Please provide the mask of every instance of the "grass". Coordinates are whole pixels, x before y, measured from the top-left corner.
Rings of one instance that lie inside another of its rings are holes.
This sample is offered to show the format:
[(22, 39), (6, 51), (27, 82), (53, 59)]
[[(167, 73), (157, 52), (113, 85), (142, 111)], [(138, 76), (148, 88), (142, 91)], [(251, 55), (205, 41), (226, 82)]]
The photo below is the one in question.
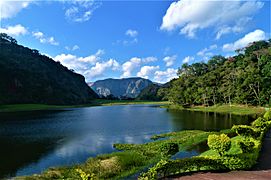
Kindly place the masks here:
[(10, 112), (21, 111), (25, 111), (42, 110), (48, 110), (57, 109), (61, 109), (73, 107), (75, 106), (65, 106), (53, 105), (37, 104), (15, 104), (13, 105), (0, 105), (0, 112)]
[(152, 101), (136, 100), (110, 100), (98, 99), (96, 100), (95, 100), (91, 103), (98, 105), (106, 106), (119, 105), (124, 105), (141, 104), (149, 104), (162, 105), (166, 105), (170, 103), (167, 101)]
[(164, 105), (169, 103), (165, 101), (145, 101), (119, 100), (104, 100), (100, 99), (98, 100), (93, 100), (90, 104), (76, 105), (56, 105), (36, 104), (20, 104), (4, 105), (0, 105), (0, 112), (7, 112), (26, 111), (45, 110), (59, 110), (69, 108), (92, 107), (90, 106), (103, 106), (122, 105), (142, 104), (151, 104)]
[[(91, 178), (96, 179), (121, 179), (127, 177), (143, 170), (153, 164), (157, 163), (161, 159), (170, 157), (164, 157), (161, 147), (163, 145), (166, 143), (171, 143), (173, 142), (179, 144), (179, 151), (182, 151), (188, 149), (193, 146), (207, 140), (209, 134), (213, 132), (208, 132), (196, 130), (191, 130), (187, 131), (184, 131), (172, 133), (168, 133), (156, 136), (156, 140), (148, 143), (142, 144), (115, 144), (114, 147), (120, 151), (109, 154), (105, 154), (93, 158), (89, 158), (85, 163), (67, 167), (51, 168), (41, 174), (23, 177), (17, 177), (17, 179), (33, 180), (40, 179), (83, 179), (83, 177)], [(167, 137), (167, 139), (159, 139), (163, 137)]]
[(184, 108), (181, 106), (175, 105), (173, 105), (163, 106), (170, 109), (189, 110), (192, 111), (211, 112), (224, 113), (229, 113), (237, 115), (253, 115), (257, 114), (259, 115), (263, 114), (266, 110), (266, 108), (262, 107), (251, 106), (241, 105), (237, 105), (233, 104), (235, 105), (218, 105), (206, 107), (202, 106), (194, 106), (190, 108)]

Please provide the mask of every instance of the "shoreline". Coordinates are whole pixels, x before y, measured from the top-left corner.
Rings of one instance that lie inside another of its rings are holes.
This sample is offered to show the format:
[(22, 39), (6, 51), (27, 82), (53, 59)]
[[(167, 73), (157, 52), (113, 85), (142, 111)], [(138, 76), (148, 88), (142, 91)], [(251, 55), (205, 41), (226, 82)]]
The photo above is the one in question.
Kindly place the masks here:
[(0, 113), (5, 112), (13, 112), (32, 111), (51, 110), (64, 110), (68, 108), (81, 108), (85, 107), (104, 106), (124, 105), (142, 104), (146, 104), (163, 105), (169, 104), (169, 102), (167, 101), (140, 101), (120, 100), (95, 100), (90, 103), (91, 104), (73, 105), (57, 105), (37, 104), (14, 104), (4, 105), (0, 105)]
[(256, 106), (248, 106), (235, 104), (230, 106), (231, 105), (218, 105), (206, 107), (202, 106), (195, 106), (187, 108), (185, 108), (179, 105), (169, 104), (171, 105), (162, 106), (160, 107), (166, 108), (172, 110), (181, 110), (196, 111), (205, 112), (224, 113), (230, 113), (236, 115), (261, 115), (263, 114), (271, 108), (258, 107)]
[(171, 102), (167, 101), (140, 101), (134, 100), (136, 101), (126, 100), (95, 100), (90, 103), (91, 104), (73, 105), (58, 105), (36, 104), (16, 104), (4, 105), (0, 105), (0, 113), (5, 112), (13, 112), (30, 111), (53, 110), (64, 110), (70, 108), (94, 107), (97, 106), (104, 106), (127, 105), (145, 104), (154, 105), (160, 105), (161, 108), (166, 108), (170, 110), (183, 110), (194, 111), (205, 112), (224, 113), (228, 113), (236, 115), (261, 115), (267, 111), (271, 109), (269, 108), (253, 106), (249, 106), (236, 104), (231, 105), (218, 105), (206, 107), (202, 106), (194, 106), (187, 108), (185, 108), (179, 105), (172, 104)]

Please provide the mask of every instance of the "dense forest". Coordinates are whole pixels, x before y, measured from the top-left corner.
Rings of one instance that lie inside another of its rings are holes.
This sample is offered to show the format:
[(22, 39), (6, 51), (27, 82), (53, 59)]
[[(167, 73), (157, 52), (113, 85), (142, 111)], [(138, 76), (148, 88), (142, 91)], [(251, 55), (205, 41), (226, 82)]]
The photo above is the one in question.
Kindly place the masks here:
[(205, 106), (220, 104), (233, 104), (231, 103), (258, 105), (261, 106), (271, 105), (271, 40), (267, 41), (261, 41), (250, 43), (247, 47), (236, 50), (237, 55), (226, 58), (222, 56), (213, 56), (207, 63), (203, 62), (196, 63), (189, 65), (184, 63), (180, 69), (179, 67), (178, 74), (179, 78), (171, 81), (169, 88), (160, 88), (158, 91), (158, 95), (163, 96), (164, 99), (167, 99), (176, 104), (183, 105), (207, 105)]
[(76, 73), (45, 55), (41, 55), (38, 50), (34, 50), (17, 44), (17, 40), (1, 32), (0, 37), (0, 104), (32, 103), (53, 104), (81, 104), (90, 102), (90, 100), (98, 97), (96, 93), (87, 85), (83, 76)]

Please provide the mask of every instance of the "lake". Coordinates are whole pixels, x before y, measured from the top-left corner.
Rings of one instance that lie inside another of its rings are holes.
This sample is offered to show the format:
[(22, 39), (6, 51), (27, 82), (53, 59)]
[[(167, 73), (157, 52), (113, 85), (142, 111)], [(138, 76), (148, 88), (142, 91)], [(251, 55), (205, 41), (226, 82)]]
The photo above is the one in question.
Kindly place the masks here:
[(69, 165), (76, 163), (84, 162), (87, 158), (95, 156), (102, 153), (109, 153), (116, 150), (111, 146), (115, 143), (144, 143), (150, 141), (150, 137), (155, 134), (191, 129), (210, 130), (217, 130), (229, 128), (234, 124), (247, 124), (253, 119), (248, 116), (240, 116), (225, 114), (185, 111), (169, 110), (153, 105), (124, 105), (120, 106), (108, 106), (90, 107), (70, 109), (59, 111), (55, 110), (49, 111), (43, 111), (0, 113), (0, 178), (24, 175), (30, 175), (34, 173), (39, 173), (52, 166)]

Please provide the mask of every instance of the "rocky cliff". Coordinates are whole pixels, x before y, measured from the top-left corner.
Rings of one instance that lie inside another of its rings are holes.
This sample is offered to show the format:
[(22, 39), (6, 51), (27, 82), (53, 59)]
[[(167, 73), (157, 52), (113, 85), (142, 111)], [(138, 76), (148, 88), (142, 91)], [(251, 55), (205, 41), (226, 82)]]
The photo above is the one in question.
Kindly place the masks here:
[(113, 95), (114, 97), (121, 98), (135, 98), (140, 94), (143, 89), (149, 86), (149, 85), (153, 83), (149, 80), (141, 78), (136, 77), (136, 78), (113, 79), (109, 79), (101, 80), (97, 81), (91, 85), (91, 88), (101, 97), (106, 97), (110, 95)]

